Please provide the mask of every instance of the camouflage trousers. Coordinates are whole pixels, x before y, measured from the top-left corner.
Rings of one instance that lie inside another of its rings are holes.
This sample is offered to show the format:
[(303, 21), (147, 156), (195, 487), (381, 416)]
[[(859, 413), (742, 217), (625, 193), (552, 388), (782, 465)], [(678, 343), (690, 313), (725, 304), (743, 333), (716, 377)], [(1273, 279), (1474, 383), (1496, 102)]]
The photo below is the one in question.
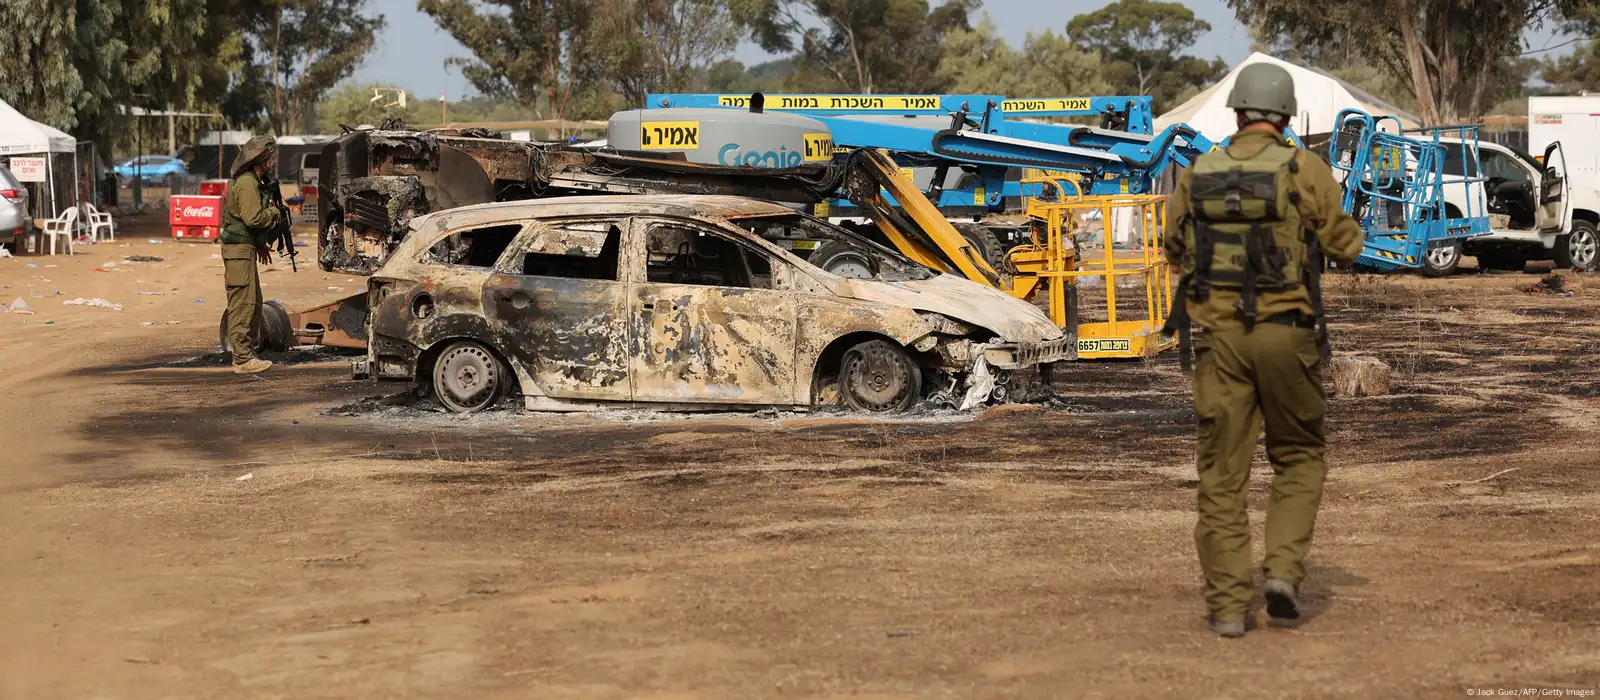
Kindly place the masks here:
[(262, 309), (262, 295), (257, 267), (255, 246), (247, 244), (221, 244), (227, 300), (226, 319), (228, 346), (234, 364), (240, 364), (255, 358), (255, 338), (259, 328)]
[(1274, 471), (1265, 524), (1265, 575), (1298, 586), (1305, 576), (1303, 561), (1309, 549), (1326, 473), (1325, 409), (1320, 356), (1313, 330), (1289, 325), (1263, 322), (1247, 333), (1243, 330), (1208, 332), (1198, 345), (1193, 388), (1197, 417), (1198, 520), (1194, 535), (1205, 582), (1205, 597), (1210, 613), (1220, 620), (1241, 620), (1253, 595), (1251, 541), (1247, 510), (1249, 474), (1264, 423), (1266, 452)]

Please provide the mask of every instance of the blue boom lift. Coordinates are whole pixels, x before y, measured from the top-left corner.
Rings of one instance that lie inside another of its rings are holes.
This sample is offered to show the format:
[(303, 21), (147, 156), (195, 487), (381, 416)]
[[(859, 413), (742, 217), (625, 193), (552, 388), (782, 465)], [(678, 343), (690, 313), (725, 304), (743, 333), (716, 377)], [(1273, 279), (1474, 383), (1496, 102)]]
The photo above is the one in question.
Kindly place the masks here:
[[(1343, 174), (1343, 209), (1359, 222), (1365, 231), (1365, 246), (1356, 264), (1380, 270), (1429, 269), (1427, 255), (1436, 251), (1447, 250), (1462, 239), (1490, 232), (1486, 203), (1472, 195), (1484, 191), (1472, 185), (1484, 182), (1478, 156), (1478, 126), (1464, 125), (1413, 130), (1408, 137), (1396, 116), (1374, 116), (1360, 110), (1346, 109), (1338, 114), (1328, 148), (1329, 161), (1337, 174)], [(1445, 205), (1445, 187), (1464, 187), (1466, 210), (1457, 217), (1448, 217)], [(1446, 174), (1447, 151), (1461, 148), (1474, 171), (1456, 175)]]
[[(1173, 125), (1158, 135), (1151, 135), (1150, 97), (1036, 98), (1011, 99), (993, 95), (774, 95), (652, 94), (646, 98), (650, 108), (719, 108), (800, 113), (825, 124), (838, 148), (885, 148), (946, 217), (977, 222), (987, 215), (1021, 213), (1023, 195), (1040, 195), (1037, 185), (1022, 184), (1021, 168), (1077, 173), (1082, 195), (1149, 193), (1160, 174), (1171, 165), (1186, 166), (1214, 144), (1185, 125)], [(979, 241), (991, 263), (998, 263), (1005, 251), (1029, 238), (1017, 224), (995, 223), (962, 226), (969, 238), (993, 238), (993, 245)], [(1101, 127), (1077, 126), (1023, 122), (1020, 117), (1099, 116)], [(863, 212), (850, 201), (836, 200), (818, 206), (817, 213), (837, 220), (858, 217)], [(933, 175), (917, 177), (916, 170)]]

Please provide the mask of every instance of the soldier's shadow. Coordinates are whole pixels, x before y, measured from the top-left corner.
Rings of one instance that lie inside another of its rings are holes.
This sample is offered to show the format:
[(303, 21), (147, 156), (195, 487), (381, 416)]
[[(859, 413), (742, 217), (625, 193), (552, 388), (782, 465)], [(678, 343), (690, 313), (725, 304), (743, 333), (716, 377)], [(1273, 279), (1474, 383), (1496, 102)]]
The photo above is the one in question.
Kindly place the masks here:
[[(1312, 562), (1307, 562), (1307, 574), (1298, 593), (1301, 614), (1299, 626), (1310, 622), (1334, 608), (1344, 592), (1341, 588), (1362, 586), (1372, 583), (1370, 579), (1363, 577), (1337, 565)], [(1252, 602), (1252, 610), (1264, 609), (1264, 598), (1258, 593)], [(1258, 580), (1257, 587), (1258, 592), (1262, 582)]]

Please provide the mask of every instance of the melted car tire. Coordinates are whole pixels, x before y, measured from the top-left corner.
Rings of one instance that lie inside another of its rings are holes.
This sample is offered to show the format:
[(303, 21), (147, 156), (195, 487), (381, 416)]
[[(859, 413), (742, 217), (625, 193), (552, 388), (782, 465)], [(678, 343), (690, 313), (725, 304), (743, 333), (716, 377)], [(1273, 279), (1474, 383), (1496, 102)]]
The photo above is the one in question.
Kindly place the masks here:
[(920, 399), (921, 369), (900, 346), (886, 340), (872, 340), (855, 345), (843, 355), (839, 375), (839, 392), (845, 405), (853, 410), (876, 413), (895, 413), (908, 411)]
[(506, 390), (509, 379), (505, 366), (487, 347), (472, 341), (453, 341), (441, 352), (434, 363), (431, 375), (432, 393), (446, 409), (456, 413), (475, 413), (489, 408)]

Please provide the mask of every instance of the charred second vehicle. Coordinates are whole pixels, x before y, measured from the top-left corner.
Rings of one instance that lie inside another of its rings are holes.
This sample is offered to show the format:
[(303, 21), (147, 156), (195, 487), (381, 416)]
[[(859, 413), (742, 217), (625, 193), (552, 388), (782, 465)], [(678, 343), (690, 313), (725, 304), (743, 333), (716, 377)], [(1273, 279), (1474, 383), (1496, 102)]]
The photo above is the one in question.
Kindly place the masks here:
[[(454, 412), (480, 411), (504, 395), (519, 394), (530, 410), (577, 410), (636, 402), (698, 409), (767, 406), (801, 407), (833, 403), (872, 412), (903, 411), (924, 398), (965, 407), (1004, 397), (1010, 372), (1073, 358), (1076, 341), (1035, 307), (989, 287), (926, 268), (887, 248), (781, 205), (741, 197), (660, 195), (559, 198), (468, 206), (416, 217), (369, 284), (369, 355), (355, 364), (356, 376), (419, 382)], [(820, 270), (779, 244), (784, 239), (827, 240), (856, 248), (871, 279), (845, 278)]]

